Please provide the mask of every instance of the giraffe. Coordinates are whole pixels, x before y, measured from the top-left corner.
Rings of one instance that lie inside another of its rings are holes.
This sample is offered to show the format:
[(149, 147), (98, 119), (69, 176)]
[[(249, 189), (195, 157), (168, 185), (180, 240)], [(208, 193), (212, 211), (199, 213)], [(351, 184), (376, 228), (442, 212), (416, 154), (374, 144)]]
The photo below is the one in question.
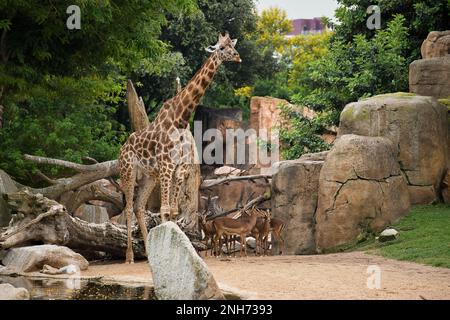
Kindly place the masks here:
[[(131, 134), (121, 149), (119, 157), (119, 166), (121, 187), (124, 193), (126, 205), (124, 210), (127, 222), (127, 240), (126, 263), (133, 263), (134, 257), (132, 246), (132, 233), (131, 226), (134, 204), (136, 208), (136, 217), (148, 253), (146, 240), (148, 234), (144, 218), (146, 202), (158, 180), (161, 184), (161, 206), (160, 213), (162, 222), (166, 221), (168, 216), (171, 221), (178, 215), (178, 200), (182, 183), (185, 178), (186, 168), (183, 164), (184, 158), (175, 156), (180, 154), (179, 149), (183, 144), (183, 137), (179, 130), (187, 128), (191, 117), (221, 64), (226, 61), (241, 62), (241, 58), (235, 48), (238, 39), (232, 40), (227, 32), (225, 35), (220, 34), (217, 44), (204, 49), (211, 54), (203, 65), (185, 87), (180, 90), (173, 98), (165, 101), (155, 120), (146, 128)], [(135, 203), (133, 201), (136, 178), (141, 172), (143, 177), (140, 181)]]

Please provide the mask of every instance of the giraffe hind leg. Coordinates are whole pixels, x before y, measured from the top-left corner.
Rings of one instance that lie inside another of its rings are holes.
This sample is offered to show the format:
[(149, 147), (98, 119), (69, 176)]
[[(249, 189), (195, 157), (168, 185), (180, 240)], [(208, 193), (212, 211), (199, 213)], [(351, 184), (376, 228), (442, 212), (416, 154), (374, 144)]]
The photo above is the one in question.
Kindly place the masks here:
[(151, 177), (144, 176), (139, 186), (138, 192), (136, 198), (135, 205), (136, 203), (136, 215), (139, 226), (144, 242), (146, 254), (148, 255), (147, 239), (148, 233), (147, 226), (145, 222), (145, 214), (146, 206), (149, 196), (153, 190), (155, 186), (155, 179)]
[(134, 187), (136, 175), (136, 168), (130, 166), (121, 170), (121, 181), (122, 189), (124, 193), (126, 202), (124, 212), (126, 216), (127, 226), (127, 242), (126, 259), (126, 263), (134, 263), (134, 255), (132, 245), (133, 238), (132, 235), (132, 227), (133, 209), (133, 205)]
[(182, 165), (175, 170), (174, 175), (174, 182), (172, 186), (170, 204), (171, 209), (170, 210), (170, 216), (171, 220), (176, 220), (179, 213), (179, 199), (181, 191), (181, 189), (184, 183), (186, 174), (186, 169)]

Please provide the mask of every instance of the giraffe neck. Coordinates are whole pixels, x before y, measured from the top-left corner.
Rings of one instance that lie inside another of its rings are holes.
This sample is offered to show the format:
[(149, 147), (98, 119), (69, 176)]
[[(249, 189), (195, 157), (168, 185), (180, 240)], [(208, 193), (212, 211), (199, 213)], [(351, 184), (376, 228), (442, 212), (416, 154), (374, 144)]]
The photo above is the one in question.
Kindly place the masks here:
[(177, 128), (186, 128), (191, 117), (205, 93), (207, 88), (212, 81), (214, 76), (221, 64), (221, 61), (216, 52), (211, 55), (188, 83), (172, 100), (172, 104), (163, 107), (155, 120), (156, 121), (164, 121), (168, 117)]

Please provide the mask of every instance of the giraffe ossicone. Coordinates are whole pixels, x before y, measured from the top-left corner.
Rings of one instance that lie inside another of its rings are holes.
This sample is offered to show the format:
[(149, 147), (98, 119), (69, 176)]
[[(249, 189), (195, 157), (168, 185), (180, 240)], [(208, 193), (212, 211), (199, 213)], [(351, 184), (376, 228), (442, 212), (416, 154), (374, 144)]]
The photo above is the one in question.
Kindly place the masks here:
[[(161, 206), (160, 213), (162, 222), (168, 220), (176, 220), (178, 213), (178, 201), (182, 185), (187, 173), (187, 165), (183, 160), (183, 145), (185, 141), (183, 134), (179, 134), (180, 129), (186, 129), (191, 117), (221, 64), (226, 61), (241, 62), (241, 58), (235, 48), (237, 40), (232, 40), (227, 32), (225, 35), (220, 34), (216, 45), (210, 46), (205, 50), (211, 53), (209, 57), (189, 82), (175, 96), (164, 103), (154, 121), (146, 128), (131, 134), (121, 149), (119, 157), (120, 183), (125, 196), (126, 203), (124, 211), (126, 215), (127, 225), (127, 240), (126, 262), (131, 264), (134, 259), (132, 244), (131, 224), (135, 204), (137, 220), (146, 246), (146, 241), (148, 233), (144, 218), (147, 200), (159, 180), (161, 188)], [(135, 200), (135, 185), (138, 172), (144, 174), (139, 183)]]

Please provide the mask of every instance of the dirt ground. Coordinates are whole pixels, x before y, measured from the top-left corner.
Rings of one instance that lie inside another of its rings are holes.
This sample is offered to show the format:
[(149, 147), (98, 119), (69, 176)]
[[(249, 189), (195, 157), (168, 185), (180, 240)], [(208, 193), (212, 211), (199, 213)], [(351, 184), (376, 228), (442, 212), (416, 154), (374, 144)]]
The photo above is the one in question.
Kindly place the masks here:
[[(235, 258), (221, 260), (211, 257), (206, 258), (205, 260), (222, 289), (238, 292), (245, 298), (252, 299), (450, 299), (450, 269), (430, 267), (414, 263), (398, 261), (358, 252), (325, 255), (303, 256), (282, 256)], [(100, 276), (121, 281), (128, 281), (147, 282), (151, 281), (151, 274), (147, 262), (138, 262), (132, 265), (126, 265), (121, 262), (111, 264), (91, 265), (87, 271), (83, 272), (83, 276)], [(381, 284), (380, 289), (368, 289), (367, 284), (369, 275), (367, 268), (372, 265), (377, 265), (381, 271)]]

